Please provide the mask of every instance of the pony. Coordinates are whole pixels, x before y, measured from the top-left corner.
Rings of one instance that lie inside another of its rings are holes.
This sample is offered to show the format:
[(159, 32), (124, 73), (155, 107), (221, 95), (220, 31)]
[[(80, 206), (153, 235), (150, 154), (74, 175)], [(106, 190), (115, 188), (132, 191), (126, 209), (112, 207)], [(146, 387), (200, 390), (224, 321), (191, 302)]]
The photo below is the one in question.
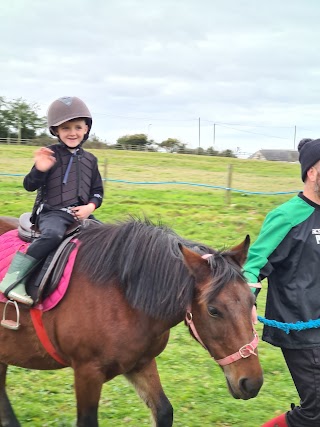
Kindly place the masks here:
[[(217, 251), (205, 245), (182, 238), (171, 229), (161, 224), (156, 225), (147, 219), (130, 218), (123, 222), (99, 224), (94, 222), (82, 228), (78, 237), (79, 245), (67, 292), (58, 305), (42, 314), (42, 322), (47, 335), (59, 358), (54, 358), (41, 344), (33, 326), (29, 307), (21, 306), (21, 328), (16, 331), (0, 327), (0, 427), (20, 427), (19, 423), (6, 392), (6, 374), (8, 365), (31, 369), (50, 370), (72, 367), (74, 372), (74, 384), (77, 408), (77, 427), (98, 427), (98, 410), (101, 391), (104, 383), (119, 375), (124, 375), (150, 409), (154, 427), (171, 427), (173, 423), (173, 408), (162, 387), (155, 358), (166, 348), (171, 328), (184, 321), (192, 335), (220, 365), (225, 377), (229, 391), (234, 398), (247, 400), (256, 397), (263, 383), (263, 375), (256, 348), (258, 339), (252, 324), (251, 314), (254, 302), (254, 298), (244, 277), (241, 268), (246, 258), (250, 240), (248, 235), (243, 242), (229, 250)], [(0, 235), (17, 227), (17, 218), (0, 217)], [(0, 317), (3, 312), (4, 304), (0, 303)]]

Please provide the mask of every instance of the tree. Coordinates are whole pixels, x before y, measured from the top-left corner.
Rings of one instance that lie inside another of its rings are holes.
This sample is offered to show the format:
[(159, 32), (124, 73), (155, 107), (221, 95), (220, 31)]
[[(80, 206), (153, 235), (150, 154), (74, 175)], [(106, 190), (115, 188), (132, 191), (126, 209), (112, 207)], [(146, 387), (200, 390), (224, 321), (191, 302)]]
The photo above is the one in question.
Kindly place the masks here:
[(58, 140), (54, 137), (45, 132), (42, 132), (34, 138), (33, 138), (28, 141), (28, 145), (37, 146), (47, 146), (53, 144), (55, 144), (57, 141)]
[(3, 112), (5, 108), (5, 99), (2, 97), (0, 97), (0, 138), (7, 138), (8, 134), (8, 131), (5, 120), (3, 116)]
[(149, 143), (146, 134), (134, 134), (132, 135), (125, 135), (117, 139), (117, 143), (123, 145), (143, 146), (147, 145)]
[(208, 154), (206, 155), (214, 156), (218, 156), (219, 152), (212, 147), (209, 147), (206, 152)]
[(100, 149), (106, 149), (107, 147), (107, 143), (101, 140), (97, 135), (93, 134), (91, 134), (89, 138), (86, 142), (85, 146), (87, 147), (85, 148)]
[(185, 148), (185, 144), (181, 143), (178, 139), (172, 138), (168, 138), (168, 139), (163, 141), (158, 145), (161, 147), (166, 149), (168, 153), (169, 152), (176, 152), (180, 150)]
[(37, 131), (46, 128), (46, 119), (43, 117), (39, 117), (37, 112), (39, 108), (37, 104), (29, 104), (21, 98), (11, 101), (7, 101), (3, 98), (0, 98), (0, 127), (1, 137), (14, 137), (20, 139), (29, 139), (37, 137)]
[(225, 150), (221, 152), (219, 152), (219, 156), (222, 157), (227, 157), (236, 158), (236, 156), (233, 152), (232, 150), (228, 149)]
[(195, 153), (199, 155), (205, 155), (206, 153), (207, 152), (203, 149), (205, 148), (199, 147), (196, 149), (195, 148)]

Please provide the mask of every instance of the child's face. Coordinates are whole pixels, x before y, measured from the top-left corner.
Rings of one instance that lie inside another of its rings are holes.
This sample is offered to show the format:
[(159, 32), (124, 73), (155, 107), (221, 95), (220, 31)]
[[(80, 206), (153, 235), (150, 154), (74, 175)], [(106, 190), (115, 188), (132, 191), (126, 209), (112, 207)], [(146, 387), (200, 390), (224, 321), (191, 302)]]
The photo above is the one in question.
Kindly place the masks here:
[(60, 140), (66, 144), (70, 148), (74, 148), (78, 146), (82, 142), (84, 137), (88, 131), (88, 127), (83, 119), (78, 119), (69, 121), (63, 123), (57, 127), (56, 132), (57, 136), (59, 136)]

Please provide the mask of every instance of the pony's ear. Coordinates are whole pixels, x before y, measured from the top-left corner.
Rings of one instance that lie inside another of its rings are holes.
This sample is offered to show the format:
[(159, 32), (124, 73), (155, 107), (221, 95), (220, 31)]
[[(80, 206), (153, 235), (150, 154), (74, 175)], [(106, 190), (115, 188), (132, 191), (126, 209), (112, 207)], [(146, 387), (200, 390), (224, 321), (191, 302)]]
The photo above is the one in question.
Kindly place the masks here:
[(179, 247), (181, 251), (184, 258), (184, 262), (187, 267), (189, 271), (194, 277), (197, 283), (202, 283), (207, 279), (210, 274), (210, 268), (207, 260), (202, 258), (201, 255), (198, 254), (179, 243)]
[(232, 255), (232, 257), (239, 266), (242, 267), (246, 261), (249, 248), (250, 244), (250, 237), (251, 236), (247, 235), (244, 241), (240, 244), (236, 246), (231, 249)]

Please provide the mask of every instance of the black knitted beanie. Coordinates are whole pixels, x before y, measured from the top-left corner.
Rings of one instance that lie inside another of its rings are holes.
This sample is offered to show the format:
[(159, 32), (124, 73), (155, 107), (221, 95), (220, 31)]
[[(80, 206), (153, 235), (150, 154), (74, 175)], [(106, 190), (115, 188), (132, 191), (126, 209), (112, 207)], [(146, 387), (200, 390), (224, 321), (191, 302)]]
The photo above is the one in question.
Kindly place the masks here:
[(316, 163), (320, 160), (320, 139), (314, 139), (306, 138), (301, 140), (298, 146), (299, 155), (299, 159), (301, 166), (301, 178), (304, 183), (306, 176), (308, 170)]

